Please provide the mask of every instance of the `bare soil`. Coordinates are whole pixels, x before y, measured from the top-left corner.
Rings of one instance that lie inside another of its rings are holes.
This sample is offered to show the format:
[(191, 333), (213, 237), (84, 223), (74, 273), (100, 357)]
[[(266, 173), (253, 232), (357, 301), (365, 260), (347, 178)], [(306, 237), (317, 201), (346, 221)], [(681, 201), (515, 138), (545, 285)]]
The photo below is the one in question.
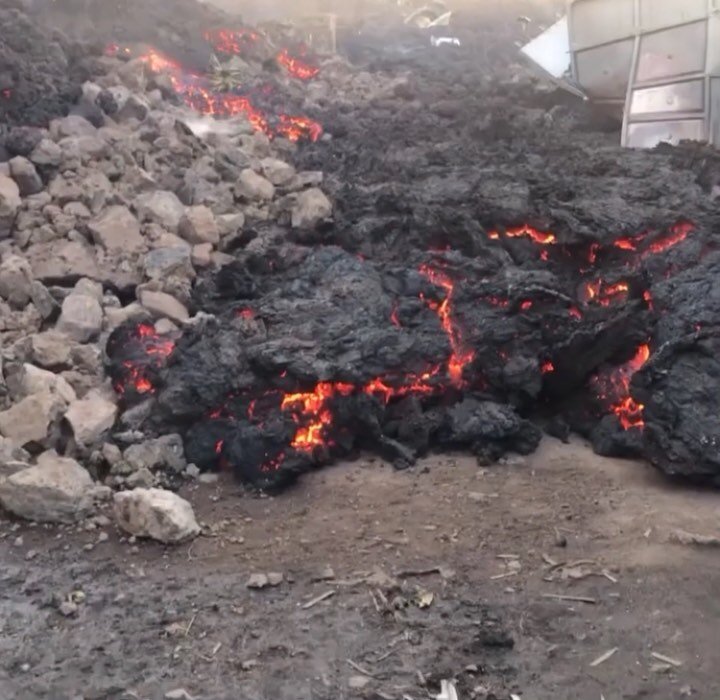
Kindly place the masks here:
[[(600, 458), (579, 442), (567, 445), (548, 439), (532, 457), (480, 470), (469, 457), (430, 457), (412, 471), (398, 472), (377, 461), (358, 461), (311, 474), (282, 496), (267, 499), (249, 495), (231, 481), (193, 486), (185, 491), (205, 525), (205, 534), (191, 544), (169, 549), (152, 543), (130, 543), (110, 526), (107, 541), (98, 542), (101, 529), (43, 527), (5, 521), (0, 526), (0, 697), (6, 700), (159, 698), (180, 687), (199, 700), (336, 700), (353, 697), (402, 699), (435, 697), (441, 678), (457, 678), (459, 698), (509, 698), (513, 692), (525, 700), (581, 700), (690, 697), (709, 700), (720, 697), (718, 626), (720, 611), (720, 558), (717, 548), (676, 543), (677, 531), (720, 536), (717, 495), (672, 485), (643, 464)], [(245, 586), (251, 573), (282, 572), (281, 585), (253, 591)], [(78, 590), (85, 595), (75, 616), (63, 617), (56, 601)], [(580, 596), (593, 602), (554, 599), (546, 595)], [(616, 653), (594, 667), (591, 663), (614, 648)], [(331, 591), (332, 596), (307, 608), (302, 606)], [(395, 576), (401, 587), (395, 591), (386, 579)], [(413, 574), (438, 566), (440, 573)]]

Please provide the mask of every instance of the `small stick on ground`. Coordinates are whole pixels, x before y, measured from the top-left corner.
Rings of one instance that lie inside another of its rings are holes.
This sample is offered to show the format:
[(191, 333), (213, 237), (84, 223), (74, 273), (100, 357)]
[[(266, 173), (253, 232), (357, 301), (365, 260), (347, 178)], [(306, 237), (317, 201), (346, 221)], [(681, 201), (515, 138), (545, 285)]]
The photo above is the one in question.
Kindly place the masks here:
[(420, 577), (433, 574), (437, 574), (441, 573), (441, 567), (436, 566), (431, 568), (416, 570), (406, 570), (398, 572), (394, 575), (397, 577)]
[(597, 600), (594, 598), (579, 596), (568, 595), (554, 594), (542, 594), (543, 598), (558, 600), (563, 601), (580, 602), (588, 604), (596, 604)]
[(187, 637), (192, 627), (197, 616), (197, 614), (194, 614), (184, 632), (184, 636)]
[(512, 572), (508, 572), (496, 575), (490, 577), (490, 580), (497, 580), (506, 578), (518, 575), (519, 571), (510, 571)]
[(378, 677), (371, 672), (365, 669), (350, 659), (346, 659), (347, 663), (354, 669), (360, 673), (374, 679)]
[(334, 590), (330, 590), (311, 600), (301, 606), (303, 610), (309, 609), (329, 598), (336, 594)]
[(681, 667), (684, 663), (681, 661), (664, 655), (656, 652), (651, 652), (651, 656), (660, 661), (671, 665), (675, 667)]
[(596, 667), (603, 663), (609, 659), (618, 651), (618, 646), (607, 651), (597, 658), (590, 663), (590, 667)]

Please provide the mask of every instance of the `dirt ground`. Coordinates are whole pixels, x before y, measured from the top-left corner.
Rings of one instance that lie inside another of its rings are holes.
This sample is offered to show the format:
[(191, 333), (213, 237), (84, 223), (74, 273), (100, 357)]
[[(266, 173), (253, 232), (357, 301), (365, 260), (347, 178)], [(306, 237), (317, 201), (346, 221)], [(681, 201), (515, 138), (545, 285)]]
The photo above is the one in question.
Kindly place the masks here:
[[(4, 521), (0, 527), (0, 698), (155, 699), (181, 687), (197, 700), (324, 700), (360, 697), (376, 700), (436, 697), (442, 678), (457, 678), (460, 699), (520, 697), (524, 700), (582, 700), (691, 697), (708, 700), (720, 697), (717, 634), (720, 606), (720, 560), (716, 547), (675, 543), (677, 531), (720, 536), (717, 494), (671, 485), (642, 464), (602, 459), (577, 442), (566, 446), (549, 438), (534, 456), (479, 470), (471, 458), (431, 457), (412, 471), (397, 472), (382, 463), (362, 460), (313, 473), (279, 498), (258, 498), (230, 481), (193, 486), (186, 491), (204, 525), (205, 534), (190, 545), (174, 548), (125, 541), (113, 527), (59, 529)], [(280, 572), (285, 578), (279, 586), (253, 591), (246, 586), (251, 573)], [(58, 610), (58, 600), (81, 590), (77, 614), (65, 618)], [(556, 599), (552, 595), (579, 596), (590, 602)], [(616, 653), (600, 663), (592, 664), (614, 648)]]

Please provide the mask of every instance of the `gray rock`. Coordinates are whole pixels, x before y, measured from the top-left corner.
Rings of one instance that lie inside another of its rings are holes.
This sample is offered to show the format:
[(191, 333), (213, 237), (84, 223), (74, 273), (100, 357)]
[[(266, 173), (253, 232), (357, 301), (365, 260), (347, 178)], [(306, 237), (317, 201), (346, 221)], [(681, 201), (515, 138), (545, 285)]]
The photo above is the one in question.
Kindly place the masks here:
[(47, 436), (50, 424), (59, 418), (66, 406), (66, 402), (57, 395), (49, 392), (41, 392), (29, 396), (0, 413), (0, 435), (11, 439), (22, 447), (32, 442), (41, 443)]
[(35, 167), (31, 161), (21, 156), (17, 156), (9, 161), (10, 174), (12, 178), (17, 184), (22, 197), (36, 194), (40, 192), (44, 189), (43, 183)]
[(236, 192), (239, 197), (247, 201), (269, 201), (273, 199), (275, 192), (275, 187), (270, 181), (258, 174), (253, 170), (248, 168), (242, 171), (236, 185)]
[(123, 453), (123, 458), (134, 471), (144, 468), (154, 471), (163, 470), (180, 473), (185, 469), (186, 463), (181, 435), (170, 434), (138, 444), (129, 446)]
[(273, 158), (266, 158), (260, 161), (261, 170), (263, 174), (273, 185), (282, 186), (291, 182), (295, 176), (296, 172), (295, 168), (291, 165), (281, 160)]
[(62, 155), (64, 161), (79, 161), (84, 163), (106, 157), (109, 151), (109, 146), (104, 140), (94, 135), (86, 135), (82, 136), (73, 136), (64, 138), (57, 143), (61, 149)]
[(72, 429), (74, 437), (79, 444), (86, 446), (91, 446), (97, 443), (103, 434), (110, 430), (115, 423), (117, 408), (115, 402), (110, 400), (99, 391), (91, 391), (85, 397), (70, 404), (65, 416)]
[(136, 218), (127, 207), (117, 205), (109, 207), (98, 216), (88, 222), (87, 226), (95, 243), (108, 251), (123, 251), (134, 252), (140, 250), (144, 247), (144, 240), (140, 232), (140, 225)]
[(74, 460), (58, 456), (53, 450), (40, 455), (37, 465), (27, 468), (8, 477), (0, 482), (0, 503), (8, 511), (25, 519), (43, 522), (61, 522), (66, 523), (77, 522), (93, 512), (95, 501), (98, 495), (92, 479), (86, 470)]
[(134, 205), (142, 222), (149, 221), (158, 223), (171, 232), (177, 231), (181, 219), (185, 211), (185, 207), (173, 192), (162, 190), (139, 195), (136, 199)]
[(260, 573), (255, 573), (251, 575), (246, 583), (246, 587), (252, 589), (257, 589), (257, 590), (266, 588), (269, 584), (268, 577), (266, 574)]
[(181, 219), (179, 226), (179, 235), (191, 244), (201, 244), (206, 243), (217, 244), (220, 240), (218, 227), (213, 213), (208, 207), (201, 205), (189, 207)]
[(3, 437), (0, 437), (0, 465), (1, 465), (11, 462), (29, 462), (31, 455), (12, 439)]
[(325, 194), (319, 188), (311, 188), (300, 193), (296, 203), (291, 212), (291, 223), (294, 228), (312, 228), (322, 221), (328, 219), (332, 213), (332, 204)]
[(111, 467), (122, 459), (122, 453), (119, 447), (111, 443), (104, 443), (101, 451), (104, 458)]
[(69, 115), (69, 116), (51, 121), (49, 126), (50, 136), (56, 140), (66, 137), (73, 136), (95, 135), (98, 131), (91, 123), (84, 118), (78, 115)]
[(57, 330), (68, 335), (73, 339), (81, 343), (90, 341), (97, 338), (102, 328), (103, 316), (102, 308), (96, 299), (86, 295), (73, 293), (64, 299), (61, 309), (61, 314), (57, 324)]
[(154, 323), (155, 331), (160, 335), (166, 335), (174, 332), (178, 330), (178, 326), (168, 319), (160, 319)]
[(36, 165), (45, 166), (51, 166), (56, 167), (60, 165), (63, 156), (61, 148), (53, 141), (47, 138), (41, 140), (29, 156), (29, 160)]
[(211, 255), (213, 251), (213, 246), (209, 243), (205, 243), (203, 244), (195, 245), (192, 250), (191, 260), (193, 265), (200, 268), (207, 267), (211, 264), (212, 260)]
[(150, 105), (145, 99), (138, 95), (131, 94), (117, 113), (117, 121), (122, 122), (134, 119), (140, 122), (144, 121), (147, 117), (150, 111)]
[(191, 504), (170, 491), (154, 488), (139, 488), (133, 490), (116, 493), (114, 497), (114, 513), (119, 527), (134, 536), (151, 538), (165, 543), (178, 543), (197, 536), (200, 531)]
[(131, 473), (126, 477), (125, 482), (129, 488), (133, 489), (136, 488), (149, 488), (155, 485), (155, 476), (147, 468), (143, 468)]
[(20, 375), (20, 388), (23, 396), (25, 397), (41, 393), (48, 393), (58, 396), (66, 404), (77, 400), (77, 398), (74, 390), (66, 380), (61, 376), (45, 369), (40, 368), (28, 363), (24, 363)]
[(90, 297), (101, 303), (104, 298), (102, 285), (98, 282), (94, 280), (86, 278), (78, 280), (73, 289), (73, 294), (82, 294)]
[(178, 688), (167, 692), (164, 696), (165, 700), (195, 700), (186, 690), (182, 688)]
[(70, 359), (73, 346), (73, 341), (66, 335), (54, 330), (50, 330), (39, 334), (33, 335), (30, 340), (30, 353), (32, 361), (41, 367), (54, 369), (59, 368), (68, 367), (71, 363)]
[(32, 303), (45, 321), (56, 315), (59, 311), (60, 306), (52, 296), (43, 283), (38, 280), (33, 280), (30, 287), (30, 295)]
[(245, 217), (242, 211), (234, 214), (227, 214), (217, 217), (217, 221), (220, 235), (222, 239), (229, 236), (234, 236), (240, 233), (244, 227)]
[(276, 572), (271, 572), (267, 574), (268, 585), (272, 587), (276, 587), (280, 585), (284, 580), (284, 574)]
[(144, 264), (144, 271), (147, 278), (153, 280), (165, 280), (172, 276), (190, 279), (196, 277), (191, 260), (191, 250), (186, 247), (164, 247), (154, 249), (145, 255)]
[(182, 322), (189, 319), (189, 314), (187, 308), (171, 295), (161, 292), (146, 290), (142, 290), (139, 295), (141, 304), (149, 313), (155, 317), (166, 317), (177, 322)]
[(93, 252), (86, 246), (76, 241), (56, 242), (32, 245), (25, 253), (31, 265), (34, 277), (46, 283), (74, 281), (82, 277), (98, 279), (100, 274)]
[(107, 325), (110, 329), (114, 329), (123, 323), (129, 320), (146, 318), (148, 314), (145, 308), (136, 302), (130, 304), (121, 308), (105, 308)]
[(0, 175), (0, 240), (10, 237), (16, 217), (21, 204), (20, 191), (16, 183), (9, 177), (4, 175)]
[(28, 261), (20, 256), (10, 254), (5, 256), (0, 266), (0, 298), (4, 299), (13, 307), (17, 309), (24, 309), (31, 297), (32, 281), (32, 270)]

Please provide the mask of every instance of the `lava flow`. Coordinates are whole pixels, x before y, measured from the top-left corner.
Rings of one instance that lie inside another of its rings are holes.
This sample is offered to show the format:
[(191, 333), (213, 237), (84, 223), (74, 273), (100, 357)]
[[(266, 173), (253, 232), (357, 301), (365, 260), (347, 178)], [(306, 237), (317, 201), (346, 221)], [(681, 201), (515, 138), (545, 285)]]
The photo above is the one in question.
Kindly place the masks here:
[(594, 377), (590, 383), (595, 387), (599, 399), (615, 414), (624, 430), (644, 427), (643, 415), (644, 405), (637, 402), (630, 394), (630, 381), (633, 375), (646, 363), (650, 356), (650, 349), (648, 344), (642, 344), (636, 350), (635, 354), (629, 361), (605, 374)]

